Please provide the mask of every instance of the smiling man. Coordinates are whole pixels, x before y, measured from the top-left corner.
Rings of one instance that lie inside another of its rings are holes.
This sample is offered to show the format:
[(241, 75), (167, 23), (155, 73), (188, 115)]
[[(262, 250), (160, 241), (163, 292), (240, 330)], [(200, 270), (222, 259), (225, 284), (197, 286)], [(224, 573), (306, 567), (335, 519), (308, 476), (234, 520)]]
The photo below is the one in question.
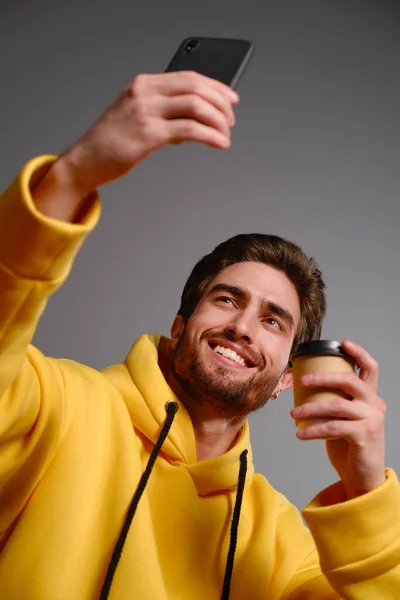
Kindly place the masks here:
[(298, 343), (320, 337), (325, 308), (324, 283), (316, 262), (290, 241), (268, 234), (242, 234), (223, 242), (196, 264), (185, 286), (170, 337), (143, 335), (135, 342), (125, 361), (99, 372), (77, 362), (46, 357), (30, 343), (48, 299), (66, 280), (75, 256), (88, 233), (95, 227), (101, 213), (97, 187), (121, 177), (161, 146), (191, 141), (228, 149), (237, 95), (225, 85), (192, 72), (137, 76), (87, 132), (60, 157), (44, 156), (31, 160), (0, 199), (0, 598), (10, 600), (155, 600), (336, 600), (398, 600), (400, 587), (400, 487), (395, 471), (384, 467), (384, 401), (377, 396), (378, 366), (368, 352), (353, 342), (342, 342), (360, 366), (360, 373), (320, 373), (303, 380), (303, 386), (341, 389), (352, 401), (335, 398), (293, 409), (291, 416), (312, 423), (297, 434), (298, 438), (327, 440), (328, 454), (339, 480), (312, 499), (302, 514), (253, 467), (247, 416), (293, 384), (289, 354)]
[[(279, 260), (279, 252), (292, 250), (292, 263), (300, 256), (295, 246), (277, 237), (253, 234), (237, 236), (223, 244), (197, 266), (197, 271), (204, 271), (219, 254), (223, 259), (229, 253), (238, 253), (241, 245), (246, 247), (247, 253), (253, 260), (240, 261), (225, 267), (213, 277), (199, 298), (190, 299), (190, 291), (196, 277), (196, 269), (184, 289), (181, 307), (172, 327), (172, 340), (174, 348), (171, 372), (168, 383), (190, 412), (194, 426), (199, 460), (219, 455), (227, 450), (240, 430), (249, 413), (263, 406), (274, 393), (289, 388), (292, 383), (291, 371), (288, 367), (289, 356), (300, 321), (300, 308), (299, 297), (295, 287), (282, 270), (283, 257)], [(315, 284), (320, 284), (321, 292), (315, 317), (324, 310), (325, 301), (322, 291), (322, 279), (316, 279)], [(265, 263), (274, 261), (280, 265), (279, 269)]]

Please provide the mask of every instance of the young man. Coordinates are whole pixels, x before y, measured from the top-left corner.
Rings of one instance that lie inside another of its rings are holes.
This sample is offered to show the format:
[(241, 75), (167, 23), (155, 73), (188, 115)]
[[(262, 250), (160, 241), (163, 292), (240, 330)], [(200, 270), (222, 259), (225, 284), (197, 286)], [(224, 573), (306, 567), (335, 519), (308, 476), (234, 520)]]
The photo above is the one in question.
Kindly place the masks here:
[(324, 284), (316, 263), (293, 244), (275, 236), (243, 235), (224, 242), (197, 264), (187, 282), (169, 340), (160, 336), (141, 336), (123, 363), (99, 372), (78, 363), (45, 357), (30, 343), (48, 298), (67, 278), (74, 256), (101, 214), (97, 187), (122, 176), (155, 150), (167, 144), (193, 141), (227, 149), (237, 95), (224, 85), (192, 72), (138, 76), (87, 133), (58, 158), (48, 156), (31, 160), (0, 200), (0, 597), (9, 600), (181, 599), (326, 600), (337, 598), (394, 600), (400, 593), (400, 487), (395, 473), (384, 465), (384, 401), (377, 396), (378, 367), (370, 355), (355, 343), (343, 342), (361, 368), (360, 375), (322, 373), (303, 381), (303, 385), (342, 388), (354, 401), (334, 399), (292, 410), (293, 418), (332, 418), (326, 425), (312, 425), (296, 435), (305, 439), (327, 439), (328, 454), (341, 479), (316, 497), (302, 513), (310, 529), (304, 527), (298, 510), (253, 469), (247, 415), (293, 383), (288, 359), (294, 343), (319, 337), (325, 309)]

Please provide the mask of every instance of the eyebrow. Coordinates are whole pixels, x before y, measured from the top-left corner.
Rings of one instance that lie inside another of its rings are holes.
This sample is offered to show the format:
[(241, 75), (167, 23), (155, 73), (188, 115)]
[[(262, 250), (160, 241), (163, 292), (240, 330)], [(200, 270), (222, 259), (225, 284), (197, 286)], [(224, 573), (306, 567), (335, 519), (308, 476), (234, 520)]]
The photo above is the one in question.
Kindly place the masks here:
[[(279, 317), (293, 330), (295, 329), (295, 324), (293, 315), (286, 309), (272, 301), (268, 300), (264, 300), (261, 304), (263, 310)], [(250, 294), (241, 288), (222, 283), (218, 283), (211, 288), (208, 295), (220, 291), (229, 293), (236, 298), (245, 299), (249, 299)]]

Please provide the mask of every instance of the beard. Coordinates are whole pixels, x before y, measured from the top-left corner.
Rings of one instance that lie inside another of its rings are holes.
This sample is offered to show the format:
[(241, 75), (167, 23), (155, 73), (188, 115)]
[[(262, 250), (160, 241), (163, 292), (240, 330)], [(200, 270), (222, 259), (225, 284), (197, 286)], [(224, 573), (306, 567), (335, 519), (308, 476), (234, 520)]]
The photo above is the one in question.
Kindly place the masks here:
[[(185, 328), (172, 354), (172, 373), (182, 389), (188, 396), (198, 403), (208, 404), (213, 406), (218, 414), (227, 418), (239, 418), (257, 410), (264, 406), (274, 391), (279, 381), (281, 373), (261, 372), (258, 366), (247, 380), (237, 380), (232, 372), (223, 366), (210, 367), (204, 364), (200, 352), (200, 343), (196, 344), (189, 339)], [(216, 336), (220, 339), (225, 339), (237, 343), (239, 343), (225, 332), (204, 332), (199, 341)]]

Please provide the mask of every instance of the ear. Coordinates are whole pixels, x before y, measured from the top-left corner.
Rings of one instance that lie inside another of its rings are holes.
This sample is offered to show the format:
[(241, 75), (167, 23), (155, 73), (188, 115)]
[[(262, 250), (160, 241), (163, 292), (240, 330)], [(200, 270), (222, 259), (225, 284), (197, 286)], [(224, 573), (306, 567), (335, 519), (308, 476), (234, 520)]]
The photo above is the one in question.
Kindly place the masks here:
[(292, 368), (288, 366), (284, 371), (282, 374), (276, 387), (276, 392), (278, 389), (281, 393), (282, 392), (293, 387), (293, 373)]
[(184, 329), (185, 323), (184, 319), (181, 315), (177, 315), (175, 318), (171, 327), (171, 338), (172, 340), (177, 341), (180, 337), (181, 336)]

